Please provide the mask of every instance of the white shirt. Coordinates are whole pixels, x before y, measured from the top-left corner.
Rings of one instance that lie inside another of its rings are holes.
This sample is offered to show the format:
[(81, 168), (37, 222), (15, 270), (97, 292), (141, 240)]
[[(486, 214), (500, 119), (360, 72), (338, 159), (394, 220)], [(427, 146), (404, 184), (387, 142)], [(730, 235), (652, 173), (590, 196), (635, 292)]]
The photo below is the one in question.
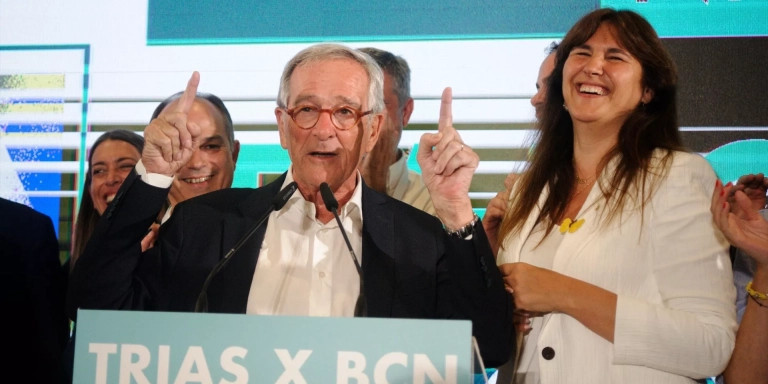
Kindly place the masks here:
[(423, 182), (420, 174), (407, 168), (408, 153), (402, 150), (402, 156), (394, 163), (389, 168), (389, 177), (387, 183), (387, 194), (414, 207), (433, 215), (436, 213), (428, 190)]
[[(313, 203), (306, 201), (297, 190), (282, 209), (271, 214), (268, 221), (264, 240), (261, 247), (248, 298), (246, 313), (251, 314), (278, 315), (352, 317), (359, 292), (359, 277), (354, 263), (335, 219), (323, 224), (316, 219), (316, 209)], [(361, 178), (358, 172), (357, 185), (349, 202), (339, 209), (339, 216), (360, 264), (362, 265), (362, 197)], [(287, 174), (283, 187), (293, 181), (291, 167)]]
[[(272, 314), (279, 315), (352, 317), (359, 292), (359, 276), (346, 244), (335, 219), (323, 224), (315, 219), (316, 211), (314, 204), (306, 201), (297, 190), (282, 209), (271, 213), (262, 245), (249, 294), (246, 313), (253, 314)], [(359, 263), (362, 265), (362, 198), (361, 177), (358, 171), (355, 189), (351, 198), (338, 212), (343, 225)], [(135, 168), (142, 180), (153, 186), (167, 188), (171, 185), (173, 178), (165, 175), (148, 173), (140, 159)], [(281, 189), (293, 181), (291, 165)]]

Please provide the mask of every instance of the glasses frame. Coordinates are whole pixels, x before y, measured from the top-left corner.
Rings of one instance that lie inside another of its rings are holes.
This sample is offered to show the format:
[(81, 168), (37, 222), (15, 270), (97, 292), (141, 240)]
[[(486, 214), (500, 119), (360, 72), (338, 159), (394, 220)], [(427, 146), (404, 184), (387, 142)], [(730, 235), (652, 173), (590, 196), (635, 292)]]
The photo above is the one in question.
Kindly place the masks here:
[[(301, 105), (291, 108), (282, 108), (296, 125), (301, 129), (308, 130), (314, 128), (320, 120), (322, 113), (326, 112), (329, 114), (331, 122), (336, 129), (342, 131), (346, 131), (357, 125), (363, 117), (372, 113), (373, 109), (363, 112), (356, 108), (346, 105), (339, 106), (334, 108), (320, 108), (310, 105)], [(295, 116), (300, 108), (307, 108), (307, 107), (316, 109), (318, 113), (317, 120), (311, 125), (306, 127), (302, 126), (296, 121)], [(344, 128), (340, 127), (335, 120), (334, 115), (335, 112), (342, 109), (349, 109), (355, 113), (356, 118), (353, 124), (351, 124), (349, 128)]]

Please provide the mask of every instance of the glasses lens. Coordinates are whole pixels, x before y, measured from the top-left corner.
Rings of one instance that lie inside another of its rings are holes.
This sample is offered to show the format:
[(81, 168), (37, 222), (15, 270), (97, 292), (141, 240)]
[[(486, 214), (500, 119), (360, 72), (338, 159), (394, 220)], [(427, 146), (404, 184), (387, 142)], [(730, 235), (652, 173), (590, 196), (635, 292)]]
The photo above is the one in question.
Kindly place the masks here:
[(341, 107), (333, 111), (334, 122), (339, 129), (343, 130), (347, 130), (351, 128), (357, 122), (358, 118), (358, 112), (353, 109), (349, 107)]
[(299, 127), (307, 129), (315, 125), (318, 119), (319, 115), (319, 111), (317, 108), (309, 106), (305, 106), (299, 108), (294, 111), (293, 119)]
[(302, 106), (294, 109), (290, 112), (295, 123), (302, 129), (309, 129), (313, 127), (317, 124), (321, 113), (326, 112), (332, 117), (332, 122), (337, 129), (342, 130), (349, 130), (357, 123), (363, 114), (351, 107), (345, 106), (334, 109), (321, 109), (314, 106)]

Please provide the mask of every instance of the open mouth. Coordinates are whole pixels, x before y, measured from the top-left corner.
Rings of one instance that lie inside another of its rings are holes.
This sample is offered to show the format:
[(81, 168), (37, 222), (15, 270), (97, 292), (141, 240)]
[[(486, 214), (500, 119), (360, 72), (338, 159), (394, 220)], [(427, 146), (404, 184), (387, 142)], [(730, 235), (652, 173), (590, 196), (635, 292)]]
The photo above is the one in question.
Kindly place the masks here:
[(608, 92), (602, 87), (591, 85), (582, 84), (579, 88), (579, 92), (582, 93), (601, 96), (606, 94)]
[(189, 184), (196, 184), (203, 183), (208, 181), (212, 178), (212, 174), (207, 176), (194, 178), (182, 178), (181, 180), (186, 183)]
[(110, 194), (105, 197), (105, 201), (108, 203), (112, 202), (114, 200), (115, 196), (115, 194)]

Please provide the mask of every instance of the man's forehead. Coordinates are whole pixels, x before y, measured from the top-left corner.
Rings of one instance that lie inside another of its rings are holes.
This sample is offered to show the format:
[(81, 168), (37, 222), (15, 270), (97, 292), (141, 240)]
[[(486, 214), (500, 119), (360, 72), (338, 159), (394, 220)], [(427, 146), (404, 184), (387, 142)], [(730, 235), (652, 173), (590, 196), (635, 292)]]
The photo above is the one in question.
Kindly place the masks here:
[[(198, 121), (209, 118), (209, 117), (213, 119), (217, 130), (220, 134), (224, 134), (224, 119), (218, 108), (209, 101), (203, 98), (197, 97), (194, 101), (191, 109), (189, 113), (189, 119), (192, 121), (198, 120)], [(181, 99), (176, 99), (168, 104), (161, 112), (159, 115), (162, 116), (173, 112), (173, 108), (177, 106)]]
[(363, 64), (349, 57), (330, 57), (326, 58), (318, 58), (305, 61), (298, 64), (294, 70), (295, 73), (301, 70), (310, 70), (317, 69), (322, 67), (323, 69), (336, 68), (340, 70), (346, 70), (351, 66), (356, 67), (363, 71), (365, 71)]
[(544, 73), (545, 77), (547, 76), (554, 70), (556, 57), (555, 52), (551, 53), (545, 58), (540, 67), (540, 72)]
[[(304, 88), (318, 85), (324, 83), (337, 83), (340, 85), (350, 84), (350, 81), (360, 74), (362, 78), (358, 88), (360, 92), (366, 93), (370, 80), (366, 71), (362, 64), (349, 58), (330, 58), (326, 59), (315, 60), (299, 64), (294, 70), (292, 75), (289, 80), (289, 88), (294, 92), (301, 92)], [(348, 97), (359, 95), (345, 95)]]
[(353, 106), (358, 106), (362, 105), (362, 101), (360, 97), (357, 97), (353, 95), (339, 94), (329, 98), (322, 97), (310, 92), (305, 93), (301, 93), (297, 94), (294, 98), (294, 103), (297, 104), (306, 102), (315, 104), (320, 105), (324, 103), (329, 101), (335, 104), (343, 104)]
[[(201, 130), (199, 139), (202, 142), (208, 142), (212, 140), (220, 140), (228, 142), (228, 134), (225, 127), (224, 118), (219, 110), (209, 101), (203, 98), (197, 97), (194, 102), (188, 118), (189, 122), (197, 123)], [(160, 116), (173, 112), (173, 107), (179, 103), (179, 98), (168, 104), (161, 112)], [(213, 124), (206, 124), (207, 119), (211, 119)]]
[[(217, 107), (210, 101), (202, 97), (197, 96), (193, 103), (193, 108), (197, 107), (198, 108), (206, 109), (212, 114), (217, 116), (221, 114)], [(181, 98), (177, 98), (166, 105), (161, 112), (160, 115), (172, 112), (172, 108), (175, 108), (181, 100)]]

